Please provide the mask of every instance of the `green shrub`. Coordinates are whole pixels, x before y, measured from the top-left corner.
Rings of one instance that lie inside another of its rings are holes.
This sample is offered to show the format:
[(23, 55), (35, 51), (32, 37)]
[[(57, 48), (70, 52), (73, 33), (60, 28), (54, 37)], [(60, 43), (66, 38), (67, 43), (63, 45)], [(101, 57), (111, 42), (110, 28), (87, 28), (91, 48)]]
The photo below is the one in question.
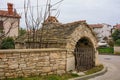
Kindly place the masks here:
[(3, 49), (14, 49), (15, 48), (14, 39), (10, 37), (6, 37), (8, 38), (5, 38), (2, 40), (0, 48)]
[(116, 46), (120, 46), (120, 39), (119, 39), (115, 41), (115, 44)]
[(102, 54), (113, 54), (114, 52), (114, 48), (110, 47), (100, 47), (102, 48), (98, 48), (99, 53)]
[(117, 31), (116, 29), (112, 35), (113, 40), (115, 41), (119, 39), (120, 39), (120, 30), (117, 29)]

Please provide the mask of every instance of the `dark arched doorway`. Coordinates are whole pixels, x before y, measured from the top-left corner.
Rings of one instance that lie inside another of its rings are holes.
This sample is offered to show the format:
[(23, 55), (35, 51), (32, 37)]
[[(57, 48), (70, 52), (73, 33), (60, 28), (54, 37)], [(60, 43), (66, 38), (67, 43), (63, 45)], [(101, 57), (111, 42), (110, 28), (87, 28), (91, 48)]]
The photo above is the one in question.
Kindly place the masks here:
[(75, 51), (74, 49), (75, 61), (75, 67), (77, 71), (83, 71), (93, 68), (95, 65), (95, 51), (93, 45), (89, 39), (85, 37), (81, 38), (76, 44)]

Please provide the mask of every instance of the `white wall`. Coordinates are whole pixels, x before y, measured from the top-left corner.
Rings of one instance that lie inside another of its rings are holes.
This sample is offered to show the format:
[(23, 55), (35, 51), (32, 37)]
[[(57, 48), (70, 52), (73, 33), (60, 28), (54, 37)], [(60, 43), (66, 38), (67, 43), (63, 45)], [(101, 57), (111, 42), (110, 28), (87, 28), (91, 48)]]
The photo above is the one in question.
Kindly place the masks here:
[(111, 32), (112, 26), (111, 26), (107, 24), (101, 24), (104, 26), (100, 28), (94, 28), (94, 30), (97, 35), (99, 41), (103, 40), (104, 37), (108, 37), (108, 39), (111, 34)]

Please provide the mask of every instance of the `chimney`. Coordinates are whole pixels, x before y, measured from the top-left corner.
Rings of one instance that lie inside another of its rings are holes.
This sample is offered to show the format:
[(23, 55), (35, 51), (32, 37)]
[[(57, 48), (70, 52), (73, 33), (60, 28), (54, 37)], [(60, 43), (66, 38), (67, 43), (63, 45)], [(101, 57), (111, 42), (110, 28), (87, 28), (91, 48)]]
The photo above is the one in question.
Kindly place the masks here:
[(8, 13), (9, 15), (13, 15), (13, 4), (11, 3), (6, 4), (8, 5)]

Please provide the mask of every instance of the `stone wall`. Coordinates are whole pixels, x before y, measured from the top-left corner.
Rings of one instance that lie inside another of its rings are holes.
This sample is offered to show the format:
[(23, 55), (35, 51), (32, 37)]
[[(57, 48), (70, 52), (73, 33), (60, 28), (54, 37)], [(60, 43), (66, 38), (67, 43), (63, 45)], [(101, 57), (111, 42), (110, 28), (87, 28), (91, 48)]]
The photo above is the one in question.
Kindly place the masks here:
[(114, 54), (120, 54), (120, 46), (114, 46)]
[(74, 67), (70, 69), (71, 66), (67, 67), (69, 66), (66, 66), (71, 64), (69, 60), (72, 59), (73, 55), (71, 55), (70, 51), (68, 55), (68, 51), (64, 49), (57, 49), (54, 48), (50, 49), (26, 49), (10, 50), (0, 50), (0, 79), (6, 78), (10, 78), (21, 77), (21, 76), (25, 77), (37, 75), (41, 75), (56, 74), (62, 74), (69, 70), (74, 69)]

